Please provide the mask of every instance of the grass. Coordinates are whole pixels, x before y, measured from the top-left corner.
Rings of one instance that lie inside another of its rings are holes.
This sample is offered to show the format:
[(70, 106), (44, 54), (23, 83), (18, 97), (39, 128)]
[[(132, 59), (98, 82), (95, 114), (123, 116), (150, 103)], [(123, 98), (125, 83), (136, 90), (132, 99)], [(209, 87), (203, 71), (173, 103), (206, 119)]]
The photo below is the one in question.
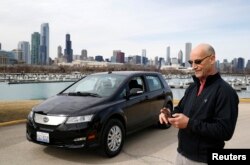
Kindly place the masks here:
[(11, 121), (18, 120), (26, 119), (28, 114), (34, 106), (42, 102), (41, 100), (26, 100), (24, 101), (0, 101), (0, 123), (7, 122)]

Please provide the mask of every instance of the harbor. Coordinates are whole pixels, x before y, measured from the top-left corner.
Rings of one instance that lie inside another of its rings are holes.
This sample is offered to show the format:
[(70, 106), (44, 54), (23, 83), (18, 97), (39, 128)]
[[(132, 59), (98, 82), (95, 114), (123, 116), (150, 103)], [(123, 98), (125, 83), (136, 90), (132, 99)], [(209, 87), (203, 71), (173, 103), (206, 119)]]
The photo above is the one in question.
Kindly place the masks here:
[[(247, 89), (250, 88), (250, 76), (236, 76), (222, 75), (222, 78), (238, 92), (249, 90)], [(193, 80), (191, 76), (192, 75), (186, 76), (180, 76), (176, 75), (178, 76), (165, 76), (166, 81), (167, 81), (170, 88), (182, 89), (186, 89), (192, 82), (193, 84)]]
[(73, 72), (69, 74), (50, 73), (42, 73), (44, 74), (38, 73), (25, 73), (27, 74), (22, 73), (4, 74), (0, 74), (0, 82), (4, 82), (10, 84), (18, 84), (37, 83), (48, 83), (67, 82), (74, 82), (85, 76), (86, 75), (79, 72)]

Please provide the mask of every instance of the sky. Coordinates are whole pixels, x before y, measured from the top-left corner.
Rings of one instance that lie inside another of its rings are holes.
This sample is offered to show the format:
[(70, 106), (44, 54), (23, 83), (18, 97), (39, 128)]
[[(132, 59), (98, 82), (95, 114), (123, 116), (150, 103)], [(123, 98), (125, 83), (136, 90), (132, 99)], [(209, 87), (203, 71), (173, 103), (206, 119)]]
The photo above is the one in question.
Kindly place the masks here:
[(102, 55), (106, 58), (110, 58), (113, 54), (113, 50), (120, 50), (124, 52), (125, 56), (134, 55), (141, 55), (142, 49), (146, 49), (148, 58), (152, 59), (156, 56), (166, 58), (166, 47), (170, 46), (171, 57), (177, 57), (179, 51), (182, 50), (185, 57), (185, 43), (190, 42), (193, 48), (200, 43), (209, 43), (215, 48), (216, 54), (216, 58), (221, 61), (225, 59), (231, 60), (240, 57), (250, 60), (250, 0), (184, 0), (21, 0), (1, 0), (0, 21), (0, 41), (3, 50), (11, 50), (16, 49), (19, 41), (27, 41), (31, 42), (31, 34), (34, 32), (40, 32), (40, 27), (42, 23), (49, 23), (50, 33), (50, 56), (53, 60), (57, 55), (57, 48), (60, 44), (65, 50), (65, 37), (67, 33), (71, 35), (72, 46), (74, 55), (80, 55), (82, 49), (88, 50), (88, 56)]

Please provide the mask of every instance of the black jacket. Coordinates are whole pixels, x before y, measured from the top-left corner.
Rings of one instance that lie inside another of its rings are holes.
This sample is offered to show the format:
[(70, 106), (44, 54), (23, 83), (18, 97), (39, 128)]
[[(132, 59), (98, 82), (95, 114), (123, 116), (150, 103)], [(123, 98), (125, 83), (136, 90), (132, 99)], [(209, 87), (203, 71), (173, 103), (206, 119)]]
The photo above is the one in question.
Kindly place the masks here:
[(227, 83), (222, 79), (219, 73), (216, 74), (207, 77), (206, 81), (205, 86), (201, 94), (197, 96), (200, 84), (199, 80), (193, 75), (194, 83), (189, 86), (186, 91), (184, 96), (179, 103), (177, 107), (174, 108), (174, 113), (182, 113), (190, 118), (188, 123), (187, 128), (179, 130), (178, 135), (178, 152), (190, 159), (196, 161), (203, 162), (207, 162), (207, 149), (222, 149), (226, 143), (224, 141), (231, 139), (235, 128), (238, 115), (238, 107), (239, 101), (238, 96), (234, 89)]

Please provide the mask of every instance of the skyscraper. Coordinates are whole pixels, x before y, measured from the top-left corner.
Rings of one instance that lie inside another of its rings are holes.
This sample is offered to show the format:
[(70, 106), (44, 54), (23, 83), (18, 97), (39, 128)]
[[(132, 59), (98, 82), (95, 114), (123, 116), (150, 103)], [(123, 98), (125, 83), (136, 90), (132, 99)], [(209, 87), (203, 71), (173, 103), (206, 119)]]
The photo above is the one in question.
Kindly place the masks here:
[(238, 58), (237, 71), (239, 72), (243, 72), (244, 71), (245, 63), (245, 59), (241, 57)]
[(170, 65), (171, 63), (170, 50), (170, 46), (167, 46), (166, 51), (166, 65)]
[(42, 24), (41, 24), (40, 41), (40, 45), (39, 60), (39, 64), (44, 65), (48, 65), (49, 63), (49, 25), (48, 23), (44, 23)]
[(57, 51), (57, 56), (58, 58), (62, 58), (63, 56), (62, 51), (62, 47), (60, 46), (58, 46)]
[(70, 38), (70, 34), (66, 34), (66, 40), (65, 45), (64, 54), (66, 58), (68, 63), (71, 63), (73, 60), (73, 55), (72, 44)]
[(183, 61), (183, 53), (181, 49), (178, 53), (178, 64), (182, 65)]
[(83, 60), (87, 60), (87, 51), (88, 50), (84, 49), (81, 51), (81, 55), (80, 59)]
[(120, 50), (113, 50), (113, 58), (111, 58), (111, 61), (115, 63), (124, 63), (125, 55), (125, 53)]
[(31, 37), (31, 64), (39, 64), (39, 54), (40, 38), (40, 33), (36, 32), (34, 32)]
[(27, 64), (31, 64), (30, 48), (30, 46), (29, 42), (25, 41), (20, 41), (18, 44), (18, 49), (21, 50), (23, 55), (21, 60), (25, 62)]
[(188, 60), (190, 60), (190, 55), (192, 47), (192, 43), (186, 43), (185, 49), (186, 47), (186, 51), (185, 54), (186, 52), (185, 57), (185, 66), (186, 68), (191, 67), (189, 63), (188, 64)]
[(141, 59), (142, 57), (141, 62), (141, 64), (144, 65), (146, 64), (146, 60), (145, 62), (146, 58), (146, 49), (142, 49), (142, 54)]

